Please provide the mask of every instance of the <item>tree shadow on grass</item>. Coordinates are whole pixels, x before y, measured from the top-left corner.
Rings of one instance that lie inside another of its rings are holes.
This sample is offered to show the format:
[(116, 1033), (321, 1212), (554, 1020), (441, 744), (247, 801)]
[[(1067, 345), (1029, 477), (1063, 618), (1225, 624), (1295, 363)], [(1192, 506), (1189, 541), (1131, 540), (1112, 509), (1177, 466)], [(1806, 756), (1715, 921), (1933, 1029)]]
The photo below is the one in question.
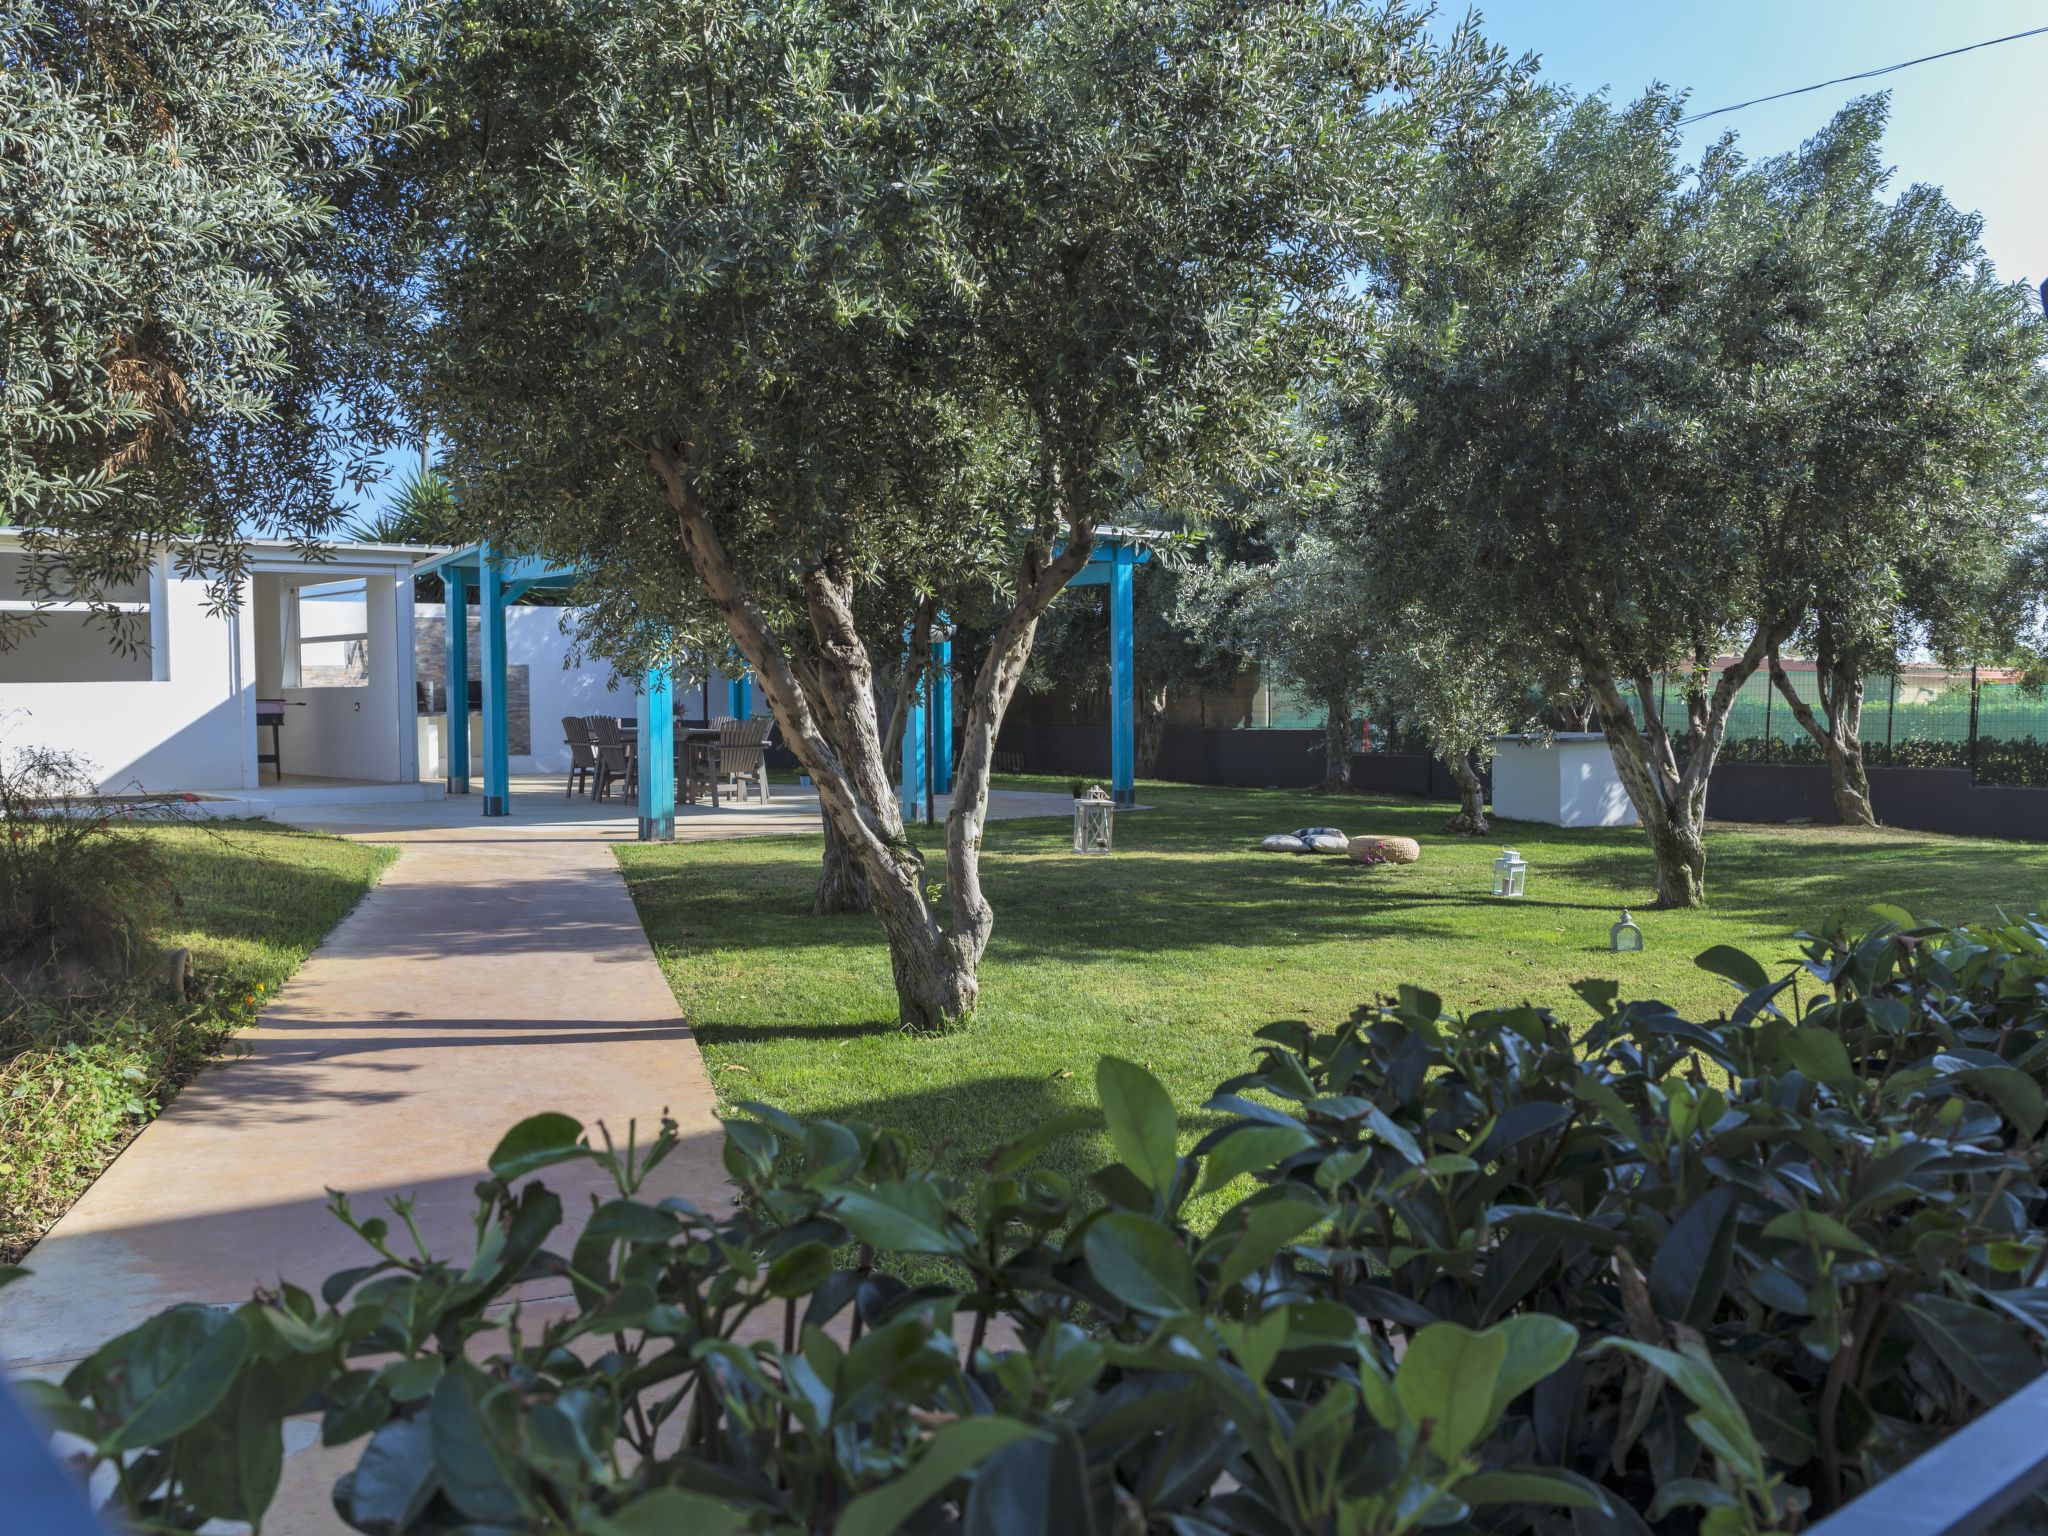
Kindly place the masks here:
[(796, 1042), (826, 1042), (906, 1033), (895, 1018), (876, 1018), (865, 1020), (838, 1020), (768, 1024), (754, 1023), (724, 1023), (706, 1019), (692, 1019), (691, 1032), (703, 1043), (710, 1046)]
[[(1074, 965), (1214, 950), (1274, 951), (1305, 944), (1383, 940), (1460, 942), (1473, 938), (1482, 909), (1509, 910), (1490, 894), (1490, 866), (1497, 843), (1516, 844), (1531, 861), (1531, 894), (1513, 905), (1536, 919), (1650, 907), (1656, 870), (1645, 839), (1636, 829), (1569, 829), (1505, 822), (1485, 841), (1443, 834), (1441, 804), (1256, 791), (1168, 791), (1158, 809), (1119, 820), (1117, 853), (1105, 860), (1074, 857), (1058, 822), (990, 823), (983, 877), (997, 919), (990, 960), (1015, 962), (1055, 955)], [(1834, 829), (1724, 830), (1710, 832), (1706, 919), (1781, 932), (1888, 901), (1946, 921), (1979, 918), (2048, 889), (2048, 851), (1912, 835), (1833, 834)], [(652, 938), (675, 958), (695, 950), (807, 952), (823, 967), (882, 952), (881, 930), (866, 913), (820, 919), (809, 916), (816, 844), (799, 856), (760, 860), (738, 844), (702, 851), (674, 869), (635, 874), (635, 894)], [(1252, 852), (1251, 838), (1305, 817), (1359, 831), (1419, 836), (1425, 853), (1418, 867), (1370, 870), (1343, 860)]]

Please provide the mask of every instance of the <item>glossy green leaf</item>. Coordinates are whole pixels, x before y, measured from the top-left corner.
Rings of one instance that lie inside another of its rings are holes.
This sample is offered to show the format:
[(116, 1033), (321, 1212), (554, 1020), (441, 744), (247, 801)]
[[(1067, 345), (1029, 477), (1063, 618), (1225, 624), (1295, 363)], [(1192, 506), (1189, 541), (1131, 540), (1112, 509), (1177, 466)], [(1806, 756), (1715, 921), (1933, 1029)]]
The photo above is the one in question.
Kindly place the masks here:
[(1134, 1310), (1155, 1316), (1191, 1311), (1197, 1304), (1196, 1278), (1190, 1258), (1165, 1225), (1136, 1213), (1117, 1211), (1101, 1216), (1088, 1226), (1082, 1245), (1095, 1279), (1110, 1294)]
[(861, 1240), (883, 1253), (959, 1254), (962, 1245), (953, 1230), (942, 1198), (932, 1185), (923, 1181), (895, 1181), (878, 1184), (867, 1190), (853, 1189), (835, 1191), (830, 1210)]
[(1502, 1387), (1502, 1368), (1508, 1357), (1507, 1336), (1499, 1330), (1476, 1333), (1451, 1323), (1437, 1323), (1420, 1331), (1411, 1341), (1395, 1373), (1394, 1391), (1410, 1421), (1430, 1421), (1434, 1426), (1430, 1445), (1441, 1458), (1455, 1458), (1483, 1438), (1496, 1420), (1495, 1403)]
[(243, 1317), (197, 1306), (180, 1306), (158, 1315), (108, 1344), (73, 1371), (66, 1384), (74, 1393), (89, 1387), (103, 1425), (99, 1441), (107, 1451), (133, 1451), (161, 1443), (188, 1430), (212, 1413), (228, 1392), (251, 1346), (251, 1330)]
[(1760, 963), (1745, 951), (1728, 945), (1715, 945), (1695, 957), (1695, 963), (1699, 968), (1729, 980), (1746, 993), (1768, 985), (1769, 978)]
[(1058, 1113), (1020, 1137), (999, 1148), (987, 1159), (986, 1166), (992, 1173), (1003, 1174), (1014, 1173), (1030, 1165), (1054, 1141), (1095, 1127), (1101, 1117), (1094, 1109), (1075, 1109)]
[(1072, 1429), (1060, 1423), (1040, 1437), (1018, 1439), (996, 1450), (982, 1465), (971, 1484), (964, 1511), (963, 1536), (1095, 1536), (1097, 1526), (1086, 1457), (1080, 1441)]
[(590, 1155), (589, 1150), (581, 1144), (582, 1124), (562, 1113), (546, 1112), (528, 1118), (513, 1126), (501, 1139), (489, 1157), (488, 1166), (495, 1177), (508, 1182), (545, 1167)]
[(586, 1520), (587, 1536), (686, 1536), (739, 1536), (751, 1526), (744, 1510), (710, 1495), (677, 1488), (661, 1488), (639, 1496), (610, 1515)]
[(1921, 1294), (1902, 1308), (1907, 1321), (1938, 1362), (1949, 1371), (1985, 1406), (1993, 1406), (2032, 1382), (2039, 1374), (2038, 1358), (2021, 1333), (1991, 1310), (1937, 1294)]
[(477, 1522), (515, 1524), (528, 1512), (527, 1474), (510, 1420), (510, 1405), (493, 1383), (472, 1365), (460, 1361), (446, 1370), (431, 1399), (428, 1416), (435, 1467), (445, 1494), (466, 1515)]
[(1659, 1316), (1701, 1331), (1707, 1330), (1714, 1318), (1727, 1285), (1733, 1255), (1737, 1190), (1732, 1184), (1712, 1189), (1681, 1211), (1657, 1249), (1647, 1280), (1651, 1296)]
[(939, 1430), (925, 1445), (907, 1471), (892, 1482), (860, 1493), (848, 1504), (835, 1529), (837, 1536), (889, 1536), (905, 1527), (918, 1511), (953, 1483), (1005, 1447), (1042, 1434), (1016, 1419), (994, 1416), (962, 1419)]
[(1314, 1145), (1314, 1137), (1302, 1126), (1248, 1125), (1234, 1130), (1216, 1143), (1204, 1157), (1200, 1193), (1209, 1193), (1225, 1186), (1247, 1173), (1265, 1171), (1287, 1158)]
[(1170, 1096), (1159, 1082), (1146, 1069), (1113, 1056), (1103, 1056), (1096, 1066), (1096, 1086), (1107, 1126), (1117, 1158), (1154, 1192), (1170, 1191), (1177, 1173), (1177, 1120)]
[(393, 1420), (375, 1432), (356, 1467), (335, 1490), (335, 1504), (357, 1530), (405, 1530), (440, 1488), (435, 1466), (432, 1428), (425, 1417)]

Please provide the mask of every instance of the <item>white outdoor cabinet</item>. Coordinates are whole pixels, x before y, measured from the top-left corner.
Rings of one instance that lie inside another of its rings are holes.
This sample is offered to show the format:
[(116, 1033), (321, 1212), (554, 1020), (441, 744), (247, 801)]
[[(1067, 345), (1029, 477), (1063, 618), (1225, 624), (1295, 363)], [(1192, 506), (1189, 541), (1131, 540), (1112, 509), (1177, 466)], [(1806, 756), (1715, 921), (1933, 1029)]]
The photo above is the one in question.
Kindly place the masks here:
[(1495, 738), (1492, 768), (1492, 813), (1497, 817), (1568, 827), (1623, 827), (1637, 824), (1635, 809), (1619, 779), (1605, 736), (1596, 732), (1572, 732), (1544, 738), (1517, 736)]

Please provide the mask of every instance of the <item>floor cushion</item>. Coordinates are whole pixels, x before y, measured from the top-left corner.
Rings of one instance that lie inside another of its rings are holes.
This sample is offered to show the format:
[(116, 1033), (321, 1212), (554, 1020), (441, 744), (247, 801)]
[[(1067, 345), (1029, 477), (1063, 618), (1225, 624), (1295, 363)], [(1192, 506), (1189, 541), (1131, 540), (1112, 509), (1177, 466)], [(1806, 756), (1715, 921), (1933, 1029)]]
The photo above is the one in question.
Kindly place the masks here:
[(1263, 839), (1259, 847), (1265, 851), (1299, 854), (1309, 852), (1307, 844), (1299, 837), (1293, 834), (1274, 834)]
[(1363, 863), (1386, 863), (1411, 864), (1420, 860), (1420, 847), (1416, 840), (1403, 837), (1362, 836), (1350, 841), (1347, 852), (1353, 860)]

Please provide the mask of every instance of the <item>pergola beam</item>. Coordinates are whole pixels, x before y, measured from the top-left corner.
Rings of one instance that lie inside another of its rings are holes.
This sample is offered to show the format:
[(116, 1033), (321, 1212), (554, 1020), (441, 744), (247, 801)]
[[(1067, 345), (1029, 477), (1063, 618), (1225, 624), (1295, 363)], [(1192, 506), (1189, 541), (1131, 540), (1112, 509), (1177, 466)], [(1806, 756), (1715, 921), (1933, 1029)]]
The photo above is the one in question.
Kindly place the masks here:
[[(582, 571), (535, 556), (507, 555), (477, 543), (433, 557), (414, 566), (415, 575), (440, 575), (446, 592), (448, 729), (447, 785), (450, 793), (468, 793), (470, 772), (467, 725), (467, 595), (473, 587), (478, 598), (483, 704), (483, 815), (494, 817), (510, 815), (509, 689), (506, 610), (530, 590), (573, 588), (582, 578)], [(641, 679), (638, 691), (641, 760), (637, 812), (641, 840), (672, 840), (675, 817), (673, 681), (666, 669), (650, 669)]]

